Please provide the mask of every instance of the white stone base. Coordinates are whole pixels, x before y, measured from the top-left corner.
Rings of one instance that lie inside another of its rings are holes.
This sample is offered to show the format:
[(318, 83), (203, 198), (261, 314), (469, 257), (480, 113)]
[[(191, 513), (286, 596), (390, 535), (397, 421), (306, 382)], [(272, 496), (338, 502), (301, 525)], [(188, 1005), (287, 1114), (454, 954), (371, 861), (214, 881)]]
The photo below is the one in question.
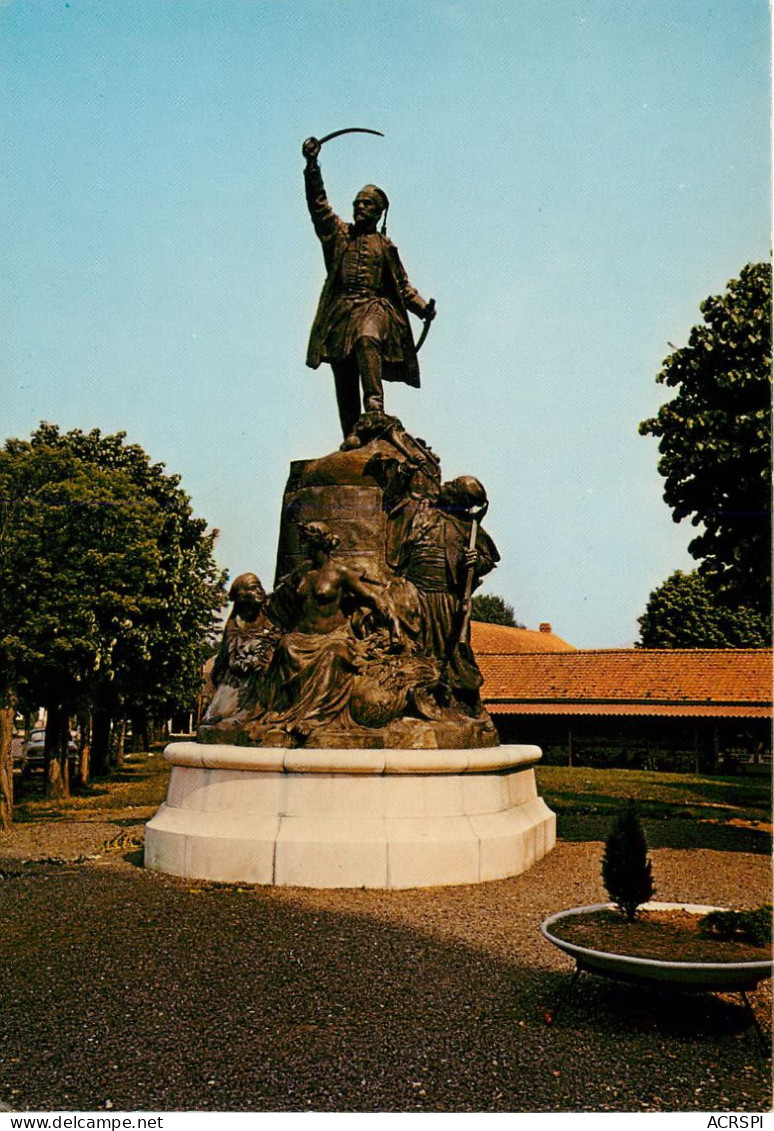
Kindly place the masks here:
[(537, 795), (534, 766), (542, 754), (536, 746), (510, 746), (465, 750), (319, 750), (242, 747), (181, 742), (168, 745), (164, 756), (173, 765), (166, 801), (146, 827), (145, 866), (164, 873), (211, 881), (321, 888), (354, 887), (393, 889), (475, 883), (521, 874), (555, 846), (555, 816)]

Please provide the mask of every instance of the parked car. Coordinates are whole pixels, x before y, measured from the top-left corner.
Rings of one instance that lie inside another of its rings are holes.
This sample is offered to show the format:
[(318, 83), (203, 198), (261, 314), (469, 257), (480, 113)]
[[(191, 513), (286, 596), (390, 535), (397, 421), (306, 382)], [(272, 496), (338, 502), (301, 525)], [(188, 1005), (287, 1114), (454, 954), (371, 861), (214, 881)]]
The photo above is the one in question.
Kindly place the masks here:
[[(40, 727), (31, 729), (24, 745), (24, 752), (22, 770), (26, 773), (37, 767), (44, 767), (45, 728)], [(77, 748), (75, 736), (71, 734), (68, 743), (68, 755), (71, 771), (75, 768), (75, 764), (77, 757)]]

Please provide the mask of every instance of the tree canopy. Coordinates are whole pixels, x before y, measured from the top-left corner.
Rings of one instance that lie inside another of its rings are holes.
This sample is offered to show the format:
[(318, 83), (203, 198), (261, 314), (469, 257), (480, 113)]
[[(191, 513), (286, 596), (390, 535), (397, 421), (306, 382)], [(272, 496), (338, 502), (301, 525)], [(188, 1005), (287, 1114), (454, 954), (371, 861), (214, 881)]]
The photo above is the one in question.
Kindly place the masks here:
[(223, 578), (212, 557), (216, 532), (208, 532), (205, 521), (195, 517), (177, 476), (165, 473), (164, 464), (153, 464), (140, 446), (125, 443), (125, 433), (104, 436), (98, 431), (61, 433), (56, 425), (43, 423), (29, 440), (9, 439), (0, 451), (0, 659), (6, 689), (28, 703), (67, 713), (98, 704), (113, 710), (141, 708), (160, 716), (195, 699), (215, 614), (224, 602)]
[(687, 573), (677, 570), (650, 595), (645, 613), (639, 620), (640, 630), (640, 646), (648, 648), (684, 648), (765, 647), (769, 642), (767, 618), (746, 607), (731, 608), (723, 604), (697, 570)]
[(515, 618), (513, 607), (505, 602), (503, 598), (495, 594), (475, 594), (472, 599), (472, 618), (478, 621), (516, 627), (524, 627), (524, 625), (518, 624)]
[(708, 587), (726, 608), (749, 609), (767, 617), (770, 606), (770, 531), (771, 265), (762, 263), (745, 266), (723, 295), (709, 297), (700, 306), (704, 321), (691, 330), (688, 345), (668, 355), (656, 380), (678, 391), (654, 416), (640, 424), (640, 432), (659, 438), (659, 471), (665, 478), (664, 497), (677, 523), (690, 516), (693, 525), (702, 529), (688, 546)]

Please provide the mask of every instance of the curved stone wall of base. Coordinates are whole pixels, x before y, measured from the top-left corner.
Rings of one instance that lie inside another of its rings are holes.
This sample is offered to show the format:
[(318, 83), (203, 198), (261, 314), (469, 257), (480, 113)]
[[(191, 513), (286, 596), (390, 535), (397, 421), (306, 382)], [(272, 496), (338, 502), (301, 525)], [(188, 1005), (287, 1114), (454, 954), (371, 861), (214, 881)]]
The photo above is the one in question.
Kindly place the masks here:
[(523, 872), (555, 846), (555, 816), (537, 794), (534, 766), (541, 756), (537, 746), (513, 746), (474, 750), (427, 751), (415, 750), (294, 750), (174, 743), (164, 753), (172, 768), (166, 801), (146, 827), (145, 865), (158, 871), (201, 880), (310, 887), (359, 887), (391, 889), (473, 883), (513, 876)]

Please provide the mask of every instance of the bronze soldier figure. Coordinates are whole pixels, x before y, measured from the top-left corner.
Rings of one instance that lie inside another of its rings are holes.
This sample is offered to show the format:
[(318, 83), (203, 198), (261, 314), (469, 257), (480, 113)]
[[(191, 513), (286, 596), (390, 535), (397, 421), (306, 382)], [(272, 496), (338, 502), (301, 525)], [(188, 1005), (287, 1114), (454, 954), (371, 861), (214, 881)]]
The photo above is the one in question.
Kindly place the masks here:
[(377, 223), (390, 206), (386, 194), (375, 185), (367, 185), (359, 191), (353, 203), (353, 222), (349, 225), (334, 213), (327, 199), (318, 160), (321, 144), (315, 137), (304, 141), (306, 199), (314, 227), (322, 245), (327, 274), (309, 339), (307, 365), (315, 370), (323, 360), (329, 362), (333, 370), (339, 415), (345, 442), (350, 439), (361, 412), (360, 384), (365, 412), (382, 414), (384, 410), (383, 380), (402, 381), (417, 388), (420, 383), (416, 350), (408, 319), (408, 310), (427, 322), (435, 316), (435, 302), (424, 300), (410, 284), (395, 247), (385, 234), (386, 221), (378, 232)]
[(465, 475), (442, 484), (436, 497), (417, 497), (409, 494), (388, 513), (387, 560), (397, 573), (411, 581), (418, 591), (420, 618), (419, 646), (426, 652), (435, 656), (441, 663), (444, 678), (456, 703), (475, 718), (483, 713), (479, 692), (483, 680), (470, 645), (469, 617), (465, 615), (465, 594), (469, 571), (472, 590), (480, 584), (482, 578), (497, 565), (499, 554), (492, 539), (476, 522), (473, 548), (470, 543), (474, 515), (487, 507), (485, 488), (475, 477)]

